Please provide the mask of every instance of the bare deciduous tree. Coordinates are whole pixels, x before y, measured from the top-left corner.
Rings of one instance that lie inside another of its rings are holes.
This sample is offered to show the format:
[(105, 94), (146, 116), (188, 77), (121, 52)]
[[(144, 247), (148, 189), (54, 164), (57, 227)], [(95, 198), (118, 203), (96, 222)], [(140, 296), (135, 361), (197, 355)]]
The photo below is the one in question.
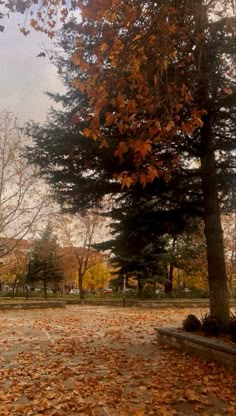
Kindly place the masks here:
[(29, 166), (27, 161), (24, 156), (24, 152), (26, 141), (18, 122), (17, 118), (11, 113), (5, 111), (0, 114), (0, 258), (9, 254), (32, 229), (35, 223), (44, 215), (44, 211), (47, 207), (49, 203), (49, 193), (46, 186), (41, 179), (36, 176), (36, 168)]
[(73, 254), (74, 261), (76, 262), (78, 274), (78, 282), (80, 293), (80, 298), (84, 298), (83, 281), (84, 276), (87, 271), (96, 264), (101, 262), (101, 255), (96, 251), (92, 247), (98, 237), (101, 227), (102, 217), (92, 212), (87, 212), (83, 214), (76, 214), (72, 216), (67, 215), (63, 215), (59, 217), (60, 224), (61, 238), (64, 246), (70, 247)]

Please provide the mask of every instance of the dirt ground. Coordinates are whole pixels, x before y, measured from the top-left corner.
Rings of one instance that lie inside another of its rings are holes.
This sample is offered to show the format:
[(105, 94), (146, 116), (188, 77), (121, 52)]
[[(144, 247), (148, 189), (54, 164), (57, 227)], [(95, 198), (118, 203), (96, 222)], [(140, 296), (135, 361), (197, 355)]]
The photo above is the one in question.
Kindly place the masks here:
[(203, 309), (170, 309), (156, 310), (87, 306), (75, 305), (60, 309), (14, 310), (0, 311), (0, 416), (70, 416), (74, 415), (89, 416), (187, 416), (213, 416), (236, 416), (236, 379), (235, 374), (214, 363), (209, 363), (192, 358), (183, 353), (158, 345), (154, 328), (158, 326), (180, 326), (183, 319), (188, 313), (195, 313), (199, 317), (207, 311)]

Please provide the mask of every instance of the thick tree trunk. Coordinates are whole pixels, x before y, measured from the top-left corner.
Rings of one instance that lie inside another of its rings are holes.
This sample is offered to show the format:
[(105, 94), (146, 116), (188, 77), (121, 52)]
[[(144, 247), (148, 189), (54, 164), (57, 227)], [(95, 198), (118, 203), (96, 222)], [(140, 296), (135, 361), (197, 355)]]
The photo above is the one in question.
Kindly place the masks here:
[(47, 283), (45, 280), (43, 284), (44, 288), (44, 298), (47, 299)]
[(138, 298), (143, 300), (143, 284), (138, 278)]
[(15, 295), (17, 282), (18, 278), (16, 277), (14, 281), (12, 293), (12, 296), (14, 299)]
[(83, 276), (79, 271), (78, 276), (79, 291), (80, 293), (80, 299), (84, 299), (84, 295), (83, 284)]
[(166, 280), (165, 281), (164, 285), (165, 291), (166, 294), (170, 294), (171, 293), (173, 288), (172, 284), (172, 280), (173, 276), (174, 266), (172, 262), (170, 265), (170, 269)]
[(175, 269), (174, 263), (172, 263), (170, 264), (169, 279), (169, 291), (172, 292), (173, 288), (173, 283), (174, 271), (174, 267)]
[(174, 260), (175, 256), (175, 252), (176, 242), (177, 241), (176, 237), (174, 237), (172, 243), (172, 260), (170, 261), (169, 270), (167, 273), (167, 279), (165, 283), (165, 293), (172, 293), (173, 289), (173, 283), (175, 264)]
[(208, 271), (208, 277), (210, 300), (210, 313), (220, 320), (222, 327), (227, 327), (230, 315), (229, 302), (229, 295), (227, 283), (227, 278), (225, 266), (223, 236), (221, 224), (220, 211), (217, 188), (216, 166), (215, 163), (214, 146), (212, 132), (212, 119), (210, 114), (204, 117), (204, 126), (202, 127), (201, 138), (201, 164), (202, 184), (204, 203), (204, 212), (205, 232), (207, 247)]

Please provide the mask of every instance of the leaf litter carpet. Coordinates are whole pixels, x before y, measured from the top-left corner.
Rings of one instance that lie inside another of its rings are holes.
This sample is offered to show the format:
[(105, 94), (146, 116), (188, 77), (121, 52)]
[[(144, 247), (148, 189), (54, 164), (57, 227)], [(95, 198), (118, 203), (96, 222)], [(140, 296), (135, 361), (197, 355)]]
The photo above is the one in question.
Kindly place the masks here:
[[(157, 344), (154, 327), (180, 325), (186, 314), (193, 313), (193, 309), (177, 309), (153, 310), (112, 308), (76, 305), (61, 309), (16, 310), (0, 311), (0, 350), (0, 416), (70, 416), (74, 415), (87, 416), (199, 416), (236, 416), (236, 403), (235, 399), (236, 385), (235, 374), (214, 363), (207, 363)], [(194, 313), (200, 317), (207, 310), (195, 309)]]

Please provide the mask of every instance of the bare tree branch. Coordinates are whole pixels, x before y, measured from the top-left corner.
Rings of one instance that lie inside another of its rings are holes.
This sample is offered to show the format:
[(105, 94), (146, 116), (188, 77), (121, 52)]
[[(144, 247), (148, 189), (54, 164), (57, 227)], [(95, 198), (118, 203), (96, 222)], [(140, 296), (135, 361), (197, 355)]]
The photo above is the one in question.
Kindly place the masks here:
[(24, 149), (26, 144), (26, 140), (22, 134), (18, 121), (12, 113), (6, 112), (0, 113), (0, 258), (7, 256), (10, 252), (14, 250), (19, 243), (31, 230), (36, 221), (43, 217), (50, 202), (50, 197), (49, 192), (45, 184), (36, 175), (36, 168), (28, 165), (27, 161), (24, 157)]

